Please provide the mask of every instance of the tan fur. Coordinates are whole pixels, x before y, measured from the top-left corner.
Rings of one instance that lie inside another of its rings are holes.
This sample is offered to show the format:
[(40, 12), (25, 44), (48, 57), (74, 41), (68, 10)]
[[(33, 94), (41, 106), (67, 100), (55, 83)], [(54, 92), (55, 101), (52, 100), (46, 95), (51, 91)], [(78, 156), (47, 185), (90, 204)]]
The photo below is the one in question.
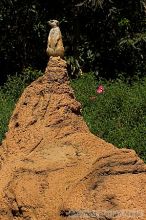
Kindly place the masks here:
[(52, 27), (51, 28), (48, 38), (47, 50), (46, 51), (48, 55), (49, 56), (53, 56), (55, 57), (60, 56), (62, 59), (64, 56), (64, 50), (62, 38), (61, 32), (59, 26), (59, 22), (56, 20), (50, 20), (49, 22), (48, 20), (48, 24)]

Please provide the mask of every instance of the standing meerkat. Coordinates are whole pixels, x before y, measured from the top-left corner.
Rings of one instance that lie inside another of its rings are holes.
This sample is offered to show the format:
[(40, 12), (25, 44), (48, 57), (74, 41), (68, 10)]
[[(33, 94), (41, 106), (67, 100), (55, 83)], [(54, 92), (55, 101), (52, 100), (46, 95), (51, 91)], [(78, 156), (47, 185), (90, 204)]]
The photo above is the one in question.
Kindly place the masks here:
[(48, 56), (53, 56), (55, 57), (60, 56), (62, 59), (64, 56), (64, 49), (63, 45), (62, 36), (59, 26), (59, 21), (55, 20), (52, 20), (48, 21), (48, 23), (51, 27), (51, 29), (49, 33), (47, 47), (46, 53), (47, 51)]

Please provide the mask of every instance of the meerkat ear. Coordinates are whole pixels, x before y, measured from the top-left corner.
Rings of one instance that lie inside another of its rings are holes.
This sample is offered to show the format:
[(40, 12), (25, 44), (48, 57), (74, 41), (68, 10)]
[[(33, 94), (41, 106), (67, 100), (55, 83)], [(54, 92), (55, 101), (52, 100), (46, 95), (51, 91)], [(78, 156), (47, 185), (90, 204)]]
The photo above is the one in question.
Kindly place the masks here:
[(59, 26), (59, 21), (57, 21), (57, 26)]

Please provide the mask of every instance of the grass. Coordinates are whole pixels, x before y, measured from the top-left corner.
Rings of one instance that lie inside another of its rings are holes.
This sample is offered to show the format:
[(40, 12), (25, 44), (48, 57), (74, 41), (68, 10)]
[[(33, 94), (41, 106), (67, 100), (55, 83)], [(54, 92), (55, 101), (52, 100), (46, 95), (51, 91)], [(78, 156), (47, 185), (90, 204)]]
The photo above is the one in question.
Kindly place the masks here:
[[(131, 148), (135, 150), (142, 159), (146, 160), (146, 78), (142, 81), (138, 81), (130, 85), (120, 80), (108, 82), (106, 81), (97, 81), (93, 74), (84, 74), (80, 79), (76, 80), (72, 80), (71, 84), (75, 91), (76, 98), (82, 103), (82, 113), (85, 120), (91, 132), (109, 142), (112, 143), (120, 148), (122, 147)], [(101, 94), (96, 93), (97, 86), (101, 84), (105, 87), (105, 92)]]
[[(102, 80), (98, 81), (92, 73), (86, 74), (75, 80), (71, 80), (71, 84), (74, 89), (77, 100), (81, 101), (82, 107), (82, 114), (91, 132), (105, 140), (112, 143), (120, 148), (125, 147), (133, 149), (137, 152), (140, 157), (146, 161), (146, 77), (141, 80), (137, 81), (131, 85), (120, 80), (112, 81), (106, 81)], [(26, 75), (25, 71), (25, 77), (19, 76), (21, 77), (16, 76), (8, 79), (8, 80), (4, 87), (0, 89), (0, 142), (4, 137), (4, 135), (8, 128), (8, 122), (14, 108), (16, 102), (19, 96), (25, 87), (29, 83), (36, 78), (42, 74), (42, 73), (36, 71), (35, 73), (29, 69)], [(105, 92), (101, 94), (97, 94), (96, 89), (101, 84), (104, 86)]]
[(12, 111), (15, 105), (15, 100), (10, 96), (6, 96), (3, 90), (1, 88), (0, 91), (0, 143), (4, 137), (4, 135), (7, 130), (8, 122), (10, 117), (12, 113)]

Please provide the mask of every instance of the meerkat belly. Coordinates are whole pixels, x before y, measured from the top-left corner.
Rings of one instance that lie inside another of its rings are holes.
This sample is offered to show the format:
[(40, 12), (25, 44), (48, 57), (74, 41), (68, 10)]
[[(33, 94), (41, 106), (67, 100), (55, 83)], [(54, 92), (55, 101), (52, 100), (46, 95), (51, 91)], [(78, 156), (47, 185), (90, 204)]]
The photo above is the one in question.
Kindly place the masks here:
[(53, 28), (50, 32), (50, 39), (49, 46), (53, 49), (55, 50), (57, 48), (57, 44), (60, 36), (60, 32), (59, 28)]

